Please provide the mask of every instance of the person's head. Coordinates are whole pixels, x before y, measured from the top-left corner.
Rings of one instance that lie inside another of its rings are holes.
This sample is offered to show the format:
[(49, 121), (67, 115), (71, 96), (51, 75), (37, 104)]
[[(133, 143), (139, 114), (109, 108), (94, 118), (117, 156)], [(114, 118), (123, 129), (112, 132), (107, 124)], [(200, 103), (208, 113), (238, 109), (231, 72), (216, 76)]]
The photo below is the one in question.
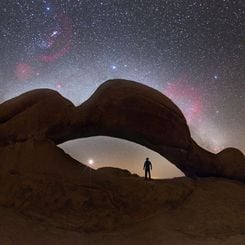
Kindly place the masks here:
[(146, 160), (148, 161), (149, 159), (147, 156)]

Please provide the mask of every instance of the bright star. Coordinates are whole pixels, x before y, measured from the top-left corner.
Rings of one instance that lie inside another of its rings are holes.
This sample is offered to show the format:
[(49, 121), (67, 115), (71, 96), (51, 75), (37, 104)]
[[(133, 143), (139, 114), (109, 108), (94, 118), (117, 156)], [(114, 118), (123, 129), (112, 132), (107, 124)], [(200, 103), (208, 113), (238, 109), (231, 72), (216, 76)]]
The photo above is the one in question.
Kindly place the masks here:
[(114, 70), (116, 70), (117, 67), (114, 65), (113, 65), (110, 67)]
[(53, 37), (58, 34), (58, 31), (53, 31), (51, 35), (51, 37)]

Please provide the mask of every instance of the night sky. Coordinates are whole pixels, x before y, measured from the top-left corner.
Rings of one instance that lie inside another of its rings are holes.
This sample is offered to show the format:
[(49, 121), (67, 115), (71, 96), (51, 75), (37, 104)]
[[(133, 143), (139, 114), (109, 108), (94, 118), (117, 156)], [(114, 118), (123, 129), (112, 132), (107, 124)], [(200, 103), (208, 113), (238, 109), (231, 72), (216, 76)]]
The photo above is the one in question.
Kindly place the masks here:
[[(187, 119), (194, 139), (203, 147), (213, 152), (218, 152), (226, 147), (235, 146), (245, 153), (245, 10), (245, 2), (241, 0), (210, 0), (206, 1), (188, 0), (99, 0), (62, 0), (58, 1), (38, 0), (24, 0), (14, 1), (0, 0), (0, 103), (30, 89), (47, 87), (58, 91), (77, 105), (86, 100), (99, 85), (107, 79), (120, 78), (138, 81), (157, 89), (168, 96), (181, 108)], [(126, 141), (104, 137), (98, 137), (66, 143), (62, 146), (64, 150), (84, 163), (93, 164), (95, 168), (105, 165), (127, 168), (142, 175), (143, 160), (148, 156), (152, 160), (154, 177), (169, 177), (181, 174), (163, 158), (141, 146)]]

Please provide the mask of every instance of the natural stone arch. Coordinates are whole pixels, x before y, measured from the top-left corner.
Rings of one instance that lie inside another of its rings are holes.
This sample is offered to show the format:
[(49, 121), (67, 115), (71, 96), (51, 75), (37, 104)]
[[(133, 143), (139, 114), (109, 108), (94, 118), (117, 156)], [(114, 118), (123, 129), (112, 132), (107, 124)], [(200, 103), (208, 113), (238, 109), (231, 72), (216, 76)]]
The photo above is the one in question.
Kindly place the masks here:
[(158, 153), (146, 147), (131, 141), (126, 140), (118, 138), (107, 136), (95, 136), (91, 137), (81, 138), (77, 139), (68, 141), (58, 145), (64, 152), (74, 159), (83, 164), (87, 166), (97, 170), (103, 168), (119, 168), (124, 170), (128, 170), (130, 173), (135, 174), (139, 176), (144, 176), (143, 165), (146, 157), (149, 157), (153, 164), (152, 177), (156, 179), (161, 179), (182, 177), (184, 174), (174, 164), (170, 162), (164, 157)]
[(69, 101), (56, 92), (51, 90), (45, 89), (35, 90), (8, 101), (0, 105), (0, 141), (2, 146), (18, 141), (24, 141), (32, 139), (50, 140), (57, 144), (73, 139), (92, 136), (108, 136), (122, 138), (145, 146), (157, 152), (169, 160), (188, 176), (192, 177), (197, 176), (214, 176), (231, 178), (241, 180), (245, 180), (245, 157), (239, 150), (230, 148), (218, 154), (214, 154), (203, 149), (192, 140), (188, 126), (182, 113), (178, 107), (169, 99), (159, 92), (149, 87), (135, 82), (123, 80), (110, 80), (101, 85), (93, 95), (84, 103), (76, 107)]

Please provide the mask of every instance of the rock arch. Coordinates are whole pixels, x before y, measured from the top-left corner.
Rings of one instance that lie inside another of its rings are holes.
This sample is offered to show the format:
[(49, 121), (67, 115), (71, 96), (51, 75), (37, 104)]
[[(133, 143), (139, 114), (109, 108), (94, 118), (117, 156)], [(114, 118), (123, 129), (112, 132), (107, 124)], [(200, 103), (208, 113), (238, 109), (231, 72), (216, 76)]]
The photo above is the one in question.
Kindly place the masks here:
[(152, 177), (158, 179), (165, 179), (181, 177), (183, 176), (183, 172), (180, 171), (175, 165), (170, 162), (164, 157), (157, 152), (153, 151), (146, 147), (131, 141), (126, 140), (118, 138), (107, 136), (92, 136), (94, 137), (83, 138), (67, 141), (57, 146), (74, 159), (86, 165), (87, 166), (97, 170), (103, 168), (110, 168), (108, 167), (126, 169), (130, 172), (139, 176), (143, 176), (144, 172), (142, 168), (145, 158), (149, 157), (153, 163)]
[(204, 177), (209, 176), (224, 177), (241, 180), (245, 181), (245, 157), (239, 150), (230, 148), (216, 154), (207, 151), (196, 144), (191, 137), (189, 129), (185, 119), (179, 108), (169, 99), (159, 92), (147, 86), (132, 81), (120, 80), (109, 80), (100, 86), (92, 96), (80, 106), (76, 107), (69, 101), (53, 90), (45, 89), (41, 89), (28, 92), (8, 101), (0, 105), (0, 140), (1, 148), (14, 142), (22, 142), (31, 139), (52, 141), (57, 144), (73, 139), (98, 135), (116, 137), (135, 142), (145, 146), (157, 152), (169, 160), (188, 176), (193, 177)]

